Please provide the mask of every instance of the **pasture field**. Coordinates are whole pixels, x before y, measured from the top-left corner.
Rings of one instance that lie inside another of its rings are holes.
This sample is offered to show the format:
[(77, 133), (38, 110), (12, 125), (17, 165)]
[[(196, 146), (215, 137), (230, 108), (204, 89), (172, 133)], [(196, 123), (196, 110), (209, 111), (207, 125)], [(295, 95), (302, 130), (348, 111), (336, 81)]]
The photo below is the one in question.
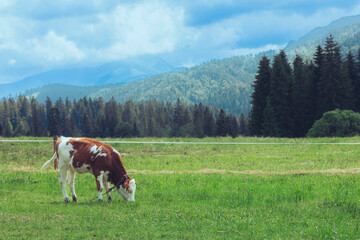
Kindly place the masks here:
[[(360, 143), (360, 136), (351, 138), (295, 139), (251, 138), (161, 139), (152, 138), (142, 139), (117, 139), (128, 143), (109, 143), (122, 154), (124, 164), (130, 176), (136, 179), (137, 187), (135, 202), (126, 204), (116, 192), (112, 192), (113, 201), (96, 202), (90, 200), (97, 196), (95, 178), (89, 174), (76, 176), (75, 186), (79, 202), (64, 203), (56, 172), (51, 166), (43, 172), (39, 171), (41, 167), (53, 154), (51, 138), (41, 138), (42, 142), (2, 142), (0, 137), (0, 239), (264, 239), (360, 239), (360, 144), (332, 144), (336, 143)], [(241, 144), (204, 144), (213, 142)], [(147, 143), (143, 142), (167, 142), (163, 144)], [(182, 142), (179, 144), (169, 142)]]

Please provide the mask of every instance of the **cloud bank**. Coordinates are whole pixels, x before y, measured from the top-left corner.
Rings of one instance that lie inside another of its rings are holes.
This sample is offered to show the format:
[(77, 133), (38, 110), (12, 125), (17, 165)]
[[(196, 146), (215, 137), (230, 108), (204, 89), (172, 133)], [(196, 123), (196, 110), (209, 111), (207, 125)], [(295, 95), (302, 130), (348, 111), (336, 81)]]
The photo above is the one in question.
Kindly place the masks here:
[(280, 48), (290, 40), (295, 40), (317, 26), (323, 26), (338, 18), (360, 13), (360, 1), (325, 1), (319, 0), (307, 1), (275, 1), (257, 0), (251, 1), (219, 0), (179, 1), (149, 0), (145, 1), (129, 0), (108, 1), (102, 0), (55, 1), (19, 0), (0, 0), (0, 78), (0, 82), (14, 81), (31, 74), (56, 68), (92, 65), (144, 55), (153, 54), (161, 56), (175, 66), (199, 64), (210, 59), (229, 57), (235, 55), (256, 53), (264, 50)]

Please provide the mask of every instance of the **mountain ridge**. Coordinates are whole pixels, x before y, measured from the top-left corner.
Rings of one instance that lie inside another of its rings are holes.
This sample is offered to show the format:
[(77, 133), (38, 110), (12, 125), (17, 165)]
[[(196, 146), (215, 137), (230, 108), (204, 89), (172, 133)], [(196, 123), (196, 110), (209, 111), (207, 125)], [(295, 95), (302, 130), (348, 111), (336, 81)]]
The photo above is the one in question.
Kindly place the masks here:
[(98, 66), (90, 67), (84, 67), (61, 69), (51, 70), (27, 77), (18, 81), (10, 83), (0, 84), (0, 97), (7, 97), (9, 94), (14, 95), (22, 94), (31, 89), (46, 86), (52, 84), (59, 84), (79, 86), (94, 86), (114, 84), (121, 84), (149, 77), (161, 73), (181, 71), (186, 68), (180, 67), (174, 67), (161, 58), (154, 56), (145, 56), (140, 58), (133, 58), (126, 60), (110, 62)]
[[(191, 68), (178, 72), (153, 75), (149, 78), (114, 86), (105, 86), (92, 89), (88, 91), (86, 96), (107, 99), (114, 96), (117, 101), (124, 102), (129, 99), (137, 101), (146, 101), (152, 99), (163, 101), (175, 102), (178, 97), (185, 103), (201, 103), (221, 108), (233, 114), (248, 114), (250, 110), (250, 97), (252, 89), (252, 84), (257, 70), (257, 66), (260, 59), (264, 54), (271, 58), (276, 54), (276, 51), (269, 51), (252, 56), (237, 56), (220, 60), (213, 60)], [(328, 36), (332, 34), (341, 47), (344, 54), (349, 49), (355, 52), (360, 48), (360, 15), (343, 18), (333, 22), (327, 26), (314, 29), (302, 37), (297, 41), (289, 43), (285, 49), (290, 61), (298, 54), (311, 60), (317, 45), (322, 45)], [(48, 93), (40, 88), (35, 91), (28, 91), (27, 95), (36, 94), (38, 100), (43, 101)], [(54, 100), (59, 97), (65, 98), (65, 94), (59, 95), (54, 94)], [(77, 94), (67, 97), (74, 98), (84, 97)], [(51, 86), (47, 86), (47, 91), (51, 90)]]

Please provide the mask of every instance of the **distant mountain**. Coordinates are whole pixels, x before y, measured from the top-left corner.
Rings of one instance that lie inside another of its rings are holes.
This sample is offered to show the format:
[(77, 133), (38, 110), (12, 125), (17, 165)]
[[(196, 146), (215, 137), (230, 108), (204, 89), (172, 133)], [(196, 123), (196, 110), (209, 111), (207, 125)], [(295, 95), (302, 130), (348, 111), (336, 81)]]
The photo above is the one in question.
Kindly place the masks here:
[(0, 84), (0, 97), (9, 96), (9, 94), (14, 95), (25, 92), (27, 90), (41, 87), (52, 84), (63, 84), (79, 86), (95, 86), (111, 84), (121, 84), (149, 77), (157, 74), (178, 71), (185, 69), (186, 68), (175, 68), (159, 57), (151, 56), (144, 56), (142, 57), (129, 59), (122, 61), (118, 61), (104, 64), (100, 66), (69, 69), (61, 69), (49, 71), (25, 78), (25, 79), (16, 82), (5, 84)]
[(54, 101), (60, 97), (64, 99), (67, 97), (72, 98), (80, 98), (84, 96), (95, 98), (101, 97), (105, 100), (109, 100), (113, 95), (117, 101), (124, 102), (129, 99), (133, 99), (137, 101), (145, 101), (151, 99), (155, 99), (162, 101), (175, 102), (178, 97), (184, 102), (189, 103), (197, 103), (201, 102), (205, 104), (220, 107), (230, 112), (238, 114), (243, 113), (247, 114), (250, 109), (249, 98), (251, 90), (251, 84), (257, 68), (258, 57), (238, 57), (240, 56), (221, 60), (214, 60), (210, 62), (178, 72), (169, 73), (156, 75), (152, 77), (137, 81), (115, 86), (76, 87), (65, 85), (51, 85), (26, 92), (27, 96), (31, 95), (35, 97), (40, 101), (44, 101), (48, 95)]
[(312, 58), (314, 52), (317, 45), (324, 45), (326, 39), (330, 34), (333, 35), (334, 39), (340, 44), (342, 52), (346, 53), (350, 50), (356, 53), (360, 48), (360, 15), (345, 17), (335, 21), (328, 25), (323, 27), (318, 27), (314, 29), (307, 34), (300, 38), (296, 41), (290, 41), (287, 45), (285, 49), (287, 54), (293, 57), (297, 53), (304, 57)]
[[(264, 53), (271, 59), (276, 52), (270, 51), (254, 56), (242, 56), (234, 57), (222, 60), (215, 60), (179, 72), (155, 75), (149, 78), (116, 86), (81, 87), (61, 86), (49, 86), (33, 90), (27, 92), (27, 95), (34, 95), (39, 100), (43, 102), (48, 94), (54, 101), (59, 97), (79, 98), (84, 96), (93, 97), (101, 97), (105, 99), (109, 99), (113, 96), (119, 101), (124, 102), (130, 98), (136, 101), (145, 101), (151, 99), (174, 102), (179, 98), (184, 102), (191, 103), (196, 103), (201, 102), (204, 104), (216, 106), (234, 114), (238, 114), (242, 113), (247, 114), (250, 110), (250, 96), (252, 91), (251, 86), (253, 82), (257, 68), (258, 63)], [(357, 52), (360, 47), (360, 15), (356, 16), (348, 17), (337, 20), (325, 27), (320, 27), (315, 29), (304, 36), (297, 41), (290, 42), (285, 49), (290, 61), (298, 54), (311, 59), (318, 44), (323, 45), (327, 37), (332, 34), (342, 48), (343, 54), (350, 50)], [(121, 71), (125, 71), (129, 76), (131, 72), (136, 76), (140, 76), (136, 72), (132, 72), (129, 68), (120, 69), (119, 74), (112, 72), (107, 77), (109, 83), (116, 82), (117, 77), (121, 75)], [(167, 69), (167, 63), (159, 60), (155, 65), (160, 69)]]

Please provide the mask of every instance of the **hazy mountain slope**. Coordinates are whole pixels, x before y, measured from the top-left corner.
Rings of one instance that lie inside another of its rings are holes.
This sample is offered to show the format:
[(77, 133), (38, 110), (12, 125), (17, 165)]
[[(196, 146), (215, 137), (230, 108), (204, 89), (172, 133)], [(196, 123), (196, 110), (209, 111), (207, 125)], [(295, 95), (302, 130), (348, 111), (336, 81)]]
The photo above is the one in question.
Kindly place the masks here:
[(30, 90), (25, 92), (24, 96), (32, 96), (36, 98), (39, 102), (45, 102), (46, 98), (49, 96), (51, 100), (55, 101), (61, 97), (64, 101), (68, 96), (69, 98), (70, 99), (77, 99), (81, 98), (85, 96), (89, 96), (100, 89), (106, 90), (104, 89), (109, 88), (115, 87), (113, 85), (101, 86), (102, 87), (96, 86), (76, 86), (60, 84), (51, 84), (53, 85), (49, 85), (39, 88)]
[(130, 59), (123, 61), (117, 61), (104, 64), (99, 66), (89, 67), (82, 67), (70, 69), (59, 69), (46, 72), (31, 76), (16, 82), (5, 84), (0, 84), (0, 96), (7, 96), (10, 94), (15, 95), (21, 92), (23, 93), (27, 90), (44, 86), (51, 84), (66, 84), (78, 86), (92, 86), (110, 84), (120, 84), (138, 80), (162, 73), (182, 70), (185, 68), (174, 68), (161, 58), (153, 56), (142, 56), (144, 57)]
[(192, 103), (196, 103), (201, 102), (209, 105), (221, 107), (230, 112), (238, 114), (243, 113), (247, 114), (250, 110), (249, 99), (254, 74), (257, 68), (258, 57), (235, 57), (222, 60), (215, 60), (183, 71), (158, 75), (145, 79), (120, 85), (84, 87), (75, 87), (67, 85), (50, 85), (40, 88), (34, 89), (25, 93), (26, 96), (33, 96), (40, 101), (44, 101), (48, 95), (54, 101), (60, 97), (64, 99), (67, 97), (77, 99), (86, 96), (94, 98), (102, 97), (105, 101), (114, 96), (116, 100), (123, 102), (129, 99), (133, 99), (137, 101), (145, 101), (151, 99), (155, 99), (162, 101), (176, 102), (176, 98), (180, 98), (183, 102)]
[(251, 90), (251, 85), (256, 68), (257, 58), (251, 57), (234, 57), (228, 59), (220, 60), (216, 60), (176, 73), (162, 74), (143, 80), (111, 88), (102, 89), (89, 95), (89, 97), (102, 97), (106, 99), (113, 95), (119, 101), (123, 102), (130, 98), (139, 101), (145, 101), (151, 99), (155, 99), (163, 101), (175, 102), (178, 97), (184, 102), (191, 103), (202, 103), (219, 107), (236, 114), (244, 113), (246, 114), (250, 111), (249, 98)]

